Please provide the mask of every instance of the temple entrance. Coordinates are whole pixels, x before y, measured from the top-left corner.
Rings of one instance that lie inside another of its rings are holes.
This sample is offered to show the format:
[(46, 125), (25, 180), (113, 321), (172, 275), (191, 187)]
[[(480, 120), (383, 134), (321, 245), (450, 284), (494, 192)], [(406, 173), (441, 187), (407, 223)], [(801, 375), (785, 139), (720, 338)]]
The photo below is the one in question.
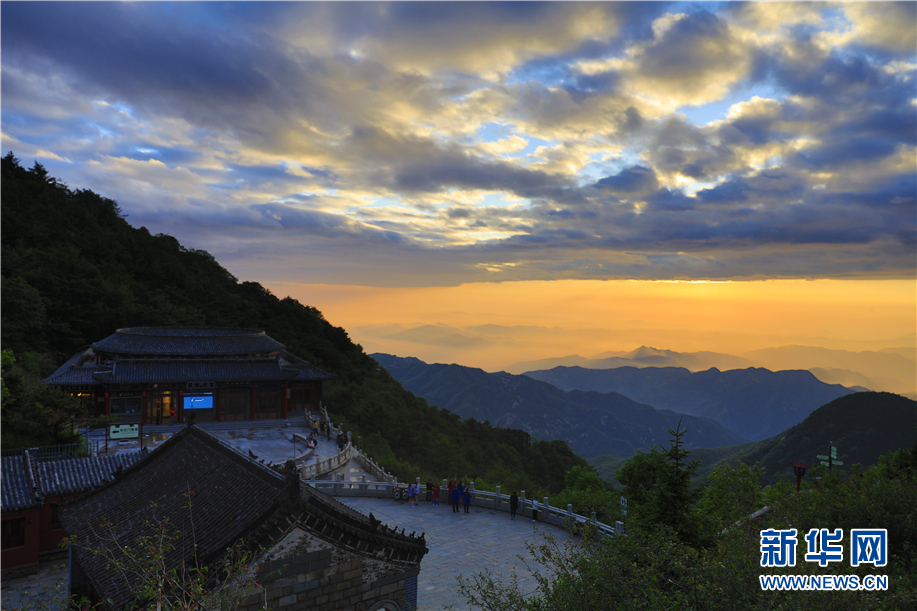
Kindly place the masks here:
[(174, 423), (177, 413), (174, 413), (175, 407), (173, 393), (172, 391), (154, 391), (148, 392), (147, 399), (147, 407), (145, 417), (146, 424), (157, 425)]

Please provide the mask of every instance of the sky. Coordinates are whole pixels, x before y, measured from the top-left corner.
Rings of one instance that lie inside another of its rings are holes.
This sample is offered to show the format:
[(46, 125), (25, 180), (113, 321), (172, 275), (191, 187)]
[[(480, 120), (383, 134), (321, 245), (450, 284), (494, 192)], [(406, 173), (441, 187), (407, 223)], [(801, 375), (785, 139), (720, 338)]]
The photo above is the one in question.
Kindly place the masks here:
[[(206, 250), (240, 280), (251, 280), (317, 308), (368, 348), (385, 351), (394, 346), (385, 337), (423, 324), (461, 331), (464, 364), (495, 369), (512, 360), (637, 348), (738, 351), (795, 342), (845, 347), (914, 344), (917, 312), (917, 3), (708, 2), (471, 3), (247, 2), (1, 2), (2, 146), (29, 167), (36, 161), (72, 188), (90, 189), (117, 201), (132, 225), (175, 236), (187, 247)], [(431, 357), (433, 346), (428, 335), (422, 340), (397, 343), (399, 356)], [(488, 325), (490, 341), (474, 350), (474, 336)], [(494, 338), (508, 337), (498, 357)], [(439, 336), (437, 358), (448, 359)]]

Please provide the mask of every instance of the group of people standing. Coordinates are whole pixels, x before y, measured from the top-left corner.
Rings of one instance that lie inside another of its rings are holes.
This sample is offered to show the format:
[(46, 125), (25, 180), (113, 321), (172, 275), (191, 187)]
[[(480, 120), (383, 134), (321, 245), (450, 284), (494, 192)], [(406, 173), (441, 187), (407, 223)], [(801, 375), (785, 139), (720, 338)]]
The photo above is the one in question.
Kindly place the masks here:
[[(452, 479), (448, 484), (446, 495), (447, 500), (451, 505), (454, 513), (470, 513), (470, 506), (472, 498), (472, 492), (470, 487), (466, 487), (463, 482)], [(426, 502), (438, 507), (441, 494), (441, 487), (428, 480), (426, 484)], [(407, 493), (409, 509), (417, 506), (421, 495), (421, 486), (419, 482), (408, 486)], [(515, 520), (519, 507), (520, 498), (514, 490), (509, 499), (511, 520)], [(534, 498), (531, 502), (532, 517), (534, 523), (538, 518), (539, 504)], [(464, 508), (463, 512), (460, 508), (461, 504)]]

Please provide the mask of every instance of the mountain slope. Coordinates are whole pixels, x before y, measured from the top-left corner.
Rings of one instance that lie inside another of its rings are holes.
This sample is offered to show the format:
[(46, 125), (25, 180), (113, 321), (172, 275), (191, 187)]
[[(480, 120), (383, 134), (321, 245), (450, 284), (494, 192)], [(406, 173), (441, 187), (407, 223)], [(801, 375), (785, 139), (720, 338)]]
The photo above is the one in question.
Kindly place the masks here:
[(527, 372), (527, 376), (550, 383), (564, 390), (578, 389), (620, 393), (636, 401), (649, 404), (655, 407), (714, 419), (738, 436), (751, 440), (766, 439), (801, 421), (816, 408), (838, 397), (855, 392), (842, 386), (824, 384), (807, 371), (773, 371), (757, 368), (720, 372), (716, 368), (693, 373), (683, 368), (643, 368), (625, 367), (604, 370), (559, 367), (551, 370)]
[[(566, 392), (546, 383), (529, 378), (505, 373), (488, 373), (483, 370), (456, 365), (427, 364), (415, 358), (404, 358), (383, 354), (372, 354), (373, 358), (408, 389), (433, 404), (465, 417), (472, 417), (501, 426), (520, 428), (541, 439), (562, 439), (583, 456), (611, 453), (620, 456), (629, 456), (656, 443), (666, 443), (669, 437), (668, 429), (676, 426), (682, 415), (668, 410), (658, 410), (618, 394), (576, 391)], [(684, 415), (684, 425), (696, 432), (691, 445), (726, 445), (736, 443), (740, 439), (711, 419)]]
[[(862, 392), (838, 398), (818, 408), (798, 424), (768, 439), (729, 447), (709, 448), (694, 448), (690, 459), (703, 458), (697, 477), (704, 477), (718, 464), (739, 459), (750, 465), (759, 463), (763, 470), (763, 483), (772, 483), (782, 476), (792, 479), (791, 462), (801, 461), (814, 467), (822, 462), (816, 456), (828, 454), (829, 443), (833, 443), (838, 453), (838, 459), (844, 463), (841, 469), (848, 472), (855, 464), (871, 466), (889, 452), (912, 446), (917, 438), (917, 401), (890, 393)], [(597, 456), (588, 460), (606, 481), (614, 481), (614, 472), (623, 462), (622, 458), (611, 456)]]

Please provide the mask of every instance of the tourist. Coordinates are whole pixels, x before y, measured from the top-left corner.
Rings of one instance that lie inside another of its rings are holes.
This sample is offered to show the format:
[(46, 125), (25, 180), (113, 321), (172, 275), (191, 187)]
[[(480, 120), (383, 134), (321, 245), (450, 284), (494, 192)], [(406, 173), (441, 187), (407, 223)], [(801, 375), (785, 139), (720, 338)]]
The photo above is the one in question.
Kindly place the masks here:
[(517, 491), (513, 491), (510, 497), (510, 501), (509, 502), (510, 506), (511, 520), (515, 519), (518, 508), (519, 502), (519, 498), (516, 492)]
[(470, 513), (471, 493), (470, 487), (464, 491), (463, 499), (464, 505), (464, 513)]
[(408, 487), (408, 494), (409, 508), (412, 508), (414, 506), (415, 496), (415, 491), (414, 484), (410, 484)]
[(438, 507), (439, 500), (440, 496), (440, 487), (435, 484), (432, 492), (433, 506)]
[(533, 498), (532, 503), (532, 510), (533, 522), (536, 522), (538, 517), (538, 511), (539, 505), (537, 500)]
[(458, 488), (454, 488), (450, 494), (450, 500), (453, 509), (453, 513), (459, 513), (459, 505), (460, 493)]
[(432, 481), (428, 479), (426, 486), (426, 495), (425, 500), (428, 504), (432, 502), (432, 495), (433, 485)]

